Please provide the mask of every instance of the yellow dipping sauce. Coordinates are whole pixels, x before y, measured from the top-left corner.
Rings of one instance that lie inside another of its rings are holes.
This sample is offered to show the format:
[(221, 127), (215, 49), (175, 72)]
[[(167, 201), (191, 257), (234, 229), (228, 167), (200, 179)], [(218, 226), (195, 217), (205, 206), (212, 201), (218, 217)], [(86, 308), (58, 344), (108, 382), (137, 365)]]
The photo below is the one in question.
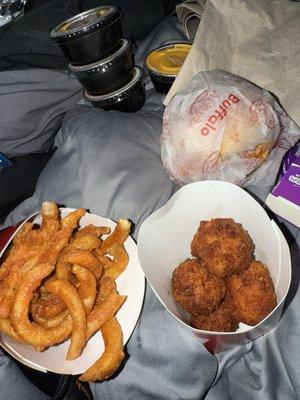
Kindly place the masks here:
[(147, 68), (157, 73), (164, 75), (178, 75), (182, 65), (189, 52), (191, 48), (191, 44), (183, 43), (179, 43), (161, 47), (163, 48), (154, 50), (148, 54), (145, 61)]

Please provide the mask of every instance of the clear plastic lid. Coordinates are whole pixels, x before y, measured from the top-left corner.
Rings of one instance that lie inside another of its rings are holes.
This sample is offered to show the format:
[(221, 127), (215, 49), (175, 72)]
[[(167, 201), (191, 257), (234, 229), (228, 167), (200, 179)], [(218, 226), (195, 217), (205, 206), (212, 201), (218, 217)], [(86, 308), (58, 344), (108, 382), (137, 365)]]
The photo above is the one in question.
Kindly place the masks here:
[(109, 24), (115, 17), (119, 16), (119, 11), (118, 7), (112, 6), (102, 6), (83, 12), (68, 19), (63, 22), (53, 29), (50, 34), (51, 38), (55, 39), (76, 37), (78, 35), (84, 33), (89, 33), (93, 28), (97, 28), (103, 25)]
[(177, 76), (191, 48), (191, 43), (181, 43), (174, 43), (162, 46), (152, 50), (148, 53), (145, 59), (145, 64), (147, 69), (151, 72), (159, 75), (166, 76)]

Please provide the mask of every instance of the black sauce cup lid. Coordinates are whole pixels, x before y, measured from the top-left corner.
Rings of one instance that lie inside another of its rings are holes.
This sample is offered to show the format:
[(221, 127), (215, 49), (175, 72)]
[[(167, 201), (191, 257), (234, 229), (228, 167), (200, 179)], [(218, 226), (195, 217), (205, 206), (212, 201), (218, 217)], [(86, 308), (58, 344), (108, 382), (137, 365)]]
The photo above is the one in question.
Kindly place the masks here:
[(116, 6), (107, 5), (99, 7), (83, 12), (72, 17), (64, 21), (54, 28), (50, 33), (50, 38), (53, 43), (58, 44), (78, 39), (81, 37), (86, 36), (96, 31), (109, 25), (117, 20), (121, 17), (120, 9)]
[(133, 49), (132, 45), (130, 41), (126, 39), (121, 39), (121, 45), (119, 49), (115, 52), (109, 56), (105, 58), (90, 64), (82, 65), (75, 65), (69, 62), (67, 68), (68, 75), (75, 77), (79, 79), (105, 72), (112, 67), (117, 64), (119, 64), (128, 53), (133, 54)]
[(134, 75), (131, 81), (123, 87), (111, 93), (103, 95), (97, 96), (90, 95), (87, 91), (84, 91), (84, 97), (86, 101), (92, 102), (96, 102), (98, 107), (108, 107), (119, 102), (124, 100), (133, 94), (141, 88), (144, 84), (144, 73), (141, 67), (136, 66), (134, 71)]

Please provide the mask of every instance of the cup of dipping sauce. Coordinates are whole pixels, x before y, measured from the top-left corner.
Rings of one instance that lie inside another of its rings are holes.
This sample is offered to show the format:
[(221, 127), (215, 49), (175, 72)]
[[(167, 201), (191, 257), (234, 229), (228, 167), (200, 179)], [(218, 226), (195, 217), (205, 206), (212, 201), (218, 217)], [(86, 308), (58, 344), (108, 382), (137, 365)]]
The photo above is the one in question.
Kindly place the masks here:
[(99, 107), (108, 110), (114, 110), (121, 111), (129, 113), (137, 111), (142, 108), (145, 102), (145, 93), (144, 78), (143, 69), (136, 66), (134, 69), (134, 73), (132, 78), (130, 82), (123, 87), (111, 93), (100, 96), (94, 96), (85, 91), (84, 96), (85, 100), (95, 107)]
[(171, 87), (181, 68), (191, 48), (191, 43), (185, 42), (181, 42), (179, 43), (174, 43), (158, 47), (152, 50), (146, 55), (145, 62), (145, 66), (149, 74), (155, 88), (158, 92), (163, 93), (167, 93)]
[(103, 6), (83, 12), (64, 21), (51, 31), (50, 38), (53, 43), (59, 45), (66, 57), (75, 65), (79, 65), (88, 64), (103, 58), (116, 51), (120, 44), (122, 36), (121, 19), (121, 13), (118, 7), (112, 6)]
[(90, 64), (80, 66), (69, 63), (67, 69), (70, 76), (77, 78), (90, 95), (100, 95), (112, 92), (122, 87), (132, 80), (134, 72), (134, 62), (133, 49), (131, 44), (127, 39), (122, 39), (120, 48), (113, 54), (105, 58)]

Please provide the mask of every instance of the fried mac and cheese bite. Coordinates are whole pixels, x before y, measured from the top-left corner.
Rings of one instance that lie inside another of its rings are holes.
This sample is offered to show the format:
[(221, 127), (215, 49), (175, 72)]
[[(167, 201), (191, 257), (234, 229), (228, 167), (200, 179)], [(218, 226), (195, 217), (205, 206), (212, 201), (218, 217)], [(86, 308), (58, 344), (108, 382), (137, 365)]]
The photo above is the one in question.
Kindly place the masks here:
[(198, 313), (209, 313), (217, 308), (224, 296), (225, 292), (225, 284), (223, 279), (210, 274), (194, 259), (188, 259), (183, 262), (174, 270), (172, 278), (172, 289), (173, 295), (177, 303), (184, 309), (191, 314)]
[(191, 316), (190, 325), (198, 329), (210, 331), (221, 332), (233, 332), (237, 330), (238, 326), (238, 322), (234, 318), (232, 314), (231, 308), (228, 306), (227, 302), (223, 301), (217, 309), (208, 314), (194, 314)]
[(203, 266), (210, 273), (219, 277), (224, 278), (236, 273), (240, 273), (249, 266), (253, 257), (254, 249), (254, 244), (247, 231), (243, 228), (241, 224), (237, 223), (231, 218), (217, 218), (210, 221), (201, 221), (198, 229), (191, 243), (191, 253)]
[(251, 265), (239, 275), (232, 275), (227, 281), (226, 300), (230, 306), (232, 314), (237, 321), (253, 326), (262, 321), (276, 306), (276, 295), (273, 283), (268, 270), (260, 261), (252, 261)]

